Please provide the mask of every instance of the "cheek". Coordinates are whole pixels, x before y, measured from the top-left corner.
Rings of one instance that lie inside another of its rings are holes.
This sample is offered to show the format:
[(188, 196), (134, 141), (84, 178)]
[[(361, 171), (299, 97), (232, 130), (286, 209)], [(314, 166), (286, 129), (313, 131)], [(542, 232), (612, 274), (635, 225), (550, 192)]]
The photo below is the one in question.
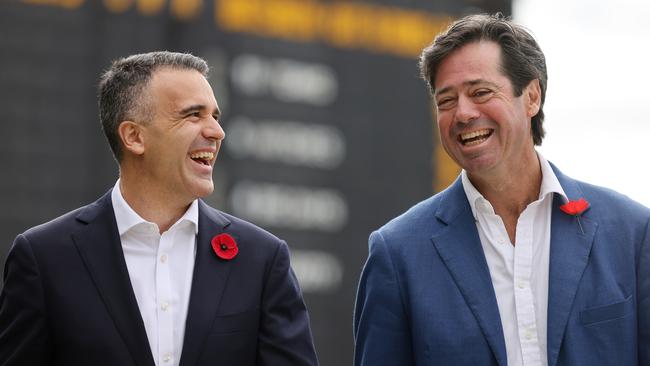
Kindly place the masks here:
[(446, 145), (450, 143), (453, 138), (452, 135), (452, 124), (450, 118), (445, 117), (439, 118), (437, 122), (438, 130), (439, 137), (442, 143)]
[(449, 112), (439, 112), (439, 113), (436, 118), (439, 131), (442, 135), (443, 132), (448, 132), (450, 128), (451, 122), (450, 124), (451, 118), (449, 115)]

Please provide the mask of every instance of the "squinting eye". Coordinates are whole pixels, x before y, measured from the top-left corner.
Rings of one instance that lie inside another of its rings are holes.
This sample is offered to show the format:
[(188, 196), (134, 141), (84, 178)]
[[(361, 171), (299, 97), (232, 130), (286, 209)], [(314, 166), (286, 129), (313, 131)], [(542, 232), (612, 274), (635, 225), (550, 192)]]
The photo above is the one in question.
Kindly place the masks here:
[(437, 105), (438, 109), (444, 110), (452, 107), (453, 105), (453, 99), (451, 98), (446, 98), (448, 99), (443, 99), (437, 102)]
[(474, 92), (473, 96), (478, 98), (485, 97), (491, 94), (492, 92), (491, 90), (485, 89), (480, 89)]

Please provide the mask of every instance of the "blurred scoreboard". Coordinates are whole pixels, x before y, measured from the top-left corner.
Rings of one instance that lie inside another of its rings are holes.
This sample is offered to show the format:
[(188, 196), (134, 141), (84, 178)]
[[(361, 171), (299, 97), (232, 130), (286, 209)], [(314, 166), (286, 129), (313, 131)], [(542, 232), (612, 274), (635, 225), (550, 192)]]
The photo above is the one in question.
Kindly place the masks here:
[(427, 1), (208, 0), (25, 0), (0, 3), (0, 108), (1, 161), (0, 200), (0, 250), (3, 257), (17, 233), (94, 200), (114, 184), (118, 170), (104, 139), (97, 116), (96, 87), (100, 73), (117, 57), (154, 50), (190, 52), (206, 59), (211, 67), (210, 80), (223, 114), (222, 123), (227, 135), (215, 169), (215, 193), (205, 200), (213, 206), (262, 226), (288, 242), (292, 252), (292, 264), (305, 295), (321, 365), (329, 366), (348, 365), (352, 359), (352, 313), (357, 280), (367, 254), (368, 233), (429, 195), (442, 183), (437, 174), (444, 169), (433, 127), (428, 90), (418, 75), (417, 55), (452, 18), (471, 12), (510, 12), (510, 1), (451, 0)]

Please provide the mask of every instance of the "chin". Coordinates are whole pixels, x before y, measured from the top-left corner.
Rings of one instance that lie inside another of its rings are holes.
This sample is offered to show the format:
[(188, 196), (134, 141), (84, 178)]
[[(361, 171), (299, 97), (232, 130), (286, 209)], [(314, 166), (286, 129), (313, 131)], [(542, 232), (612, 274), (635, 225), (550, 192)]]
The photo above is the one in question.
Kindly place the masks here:
[(459, 158), (454, 160), (464, 169), (469, 172), (474, 172), (476, 173), (489, 171), (493, 168), (497, 166), (499, 161), (499, 157), (494, 154), (487, 152), (482, 153), (473, 156), (459, 156)]
[(203, 198), (210, 195), (214, 190), (214, 185), (212, 181), (211, 180), (209, 181), (203, 181), (194, 183), (191, 190), (192, 194), (195, 198)]

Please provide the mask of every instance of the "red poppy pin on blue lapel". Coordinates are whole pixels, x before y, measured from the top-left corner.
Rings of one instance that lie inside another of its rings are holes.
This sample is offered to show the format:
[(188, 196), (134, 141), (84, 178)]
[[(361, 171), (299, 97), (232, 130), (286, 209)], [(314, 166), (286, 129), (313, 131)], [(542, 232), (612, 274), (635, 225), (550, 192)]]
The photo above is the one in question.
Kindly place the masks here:
[(584, 231), (580, 221), (580, 217), (590, 206), (589, 202), (583, 198), (578, 199), (580, 200), (570, 200), (565, 204), (559, 207), (561, 210), (567, 214), (576, 217), (582, 234), (584, 234)]

